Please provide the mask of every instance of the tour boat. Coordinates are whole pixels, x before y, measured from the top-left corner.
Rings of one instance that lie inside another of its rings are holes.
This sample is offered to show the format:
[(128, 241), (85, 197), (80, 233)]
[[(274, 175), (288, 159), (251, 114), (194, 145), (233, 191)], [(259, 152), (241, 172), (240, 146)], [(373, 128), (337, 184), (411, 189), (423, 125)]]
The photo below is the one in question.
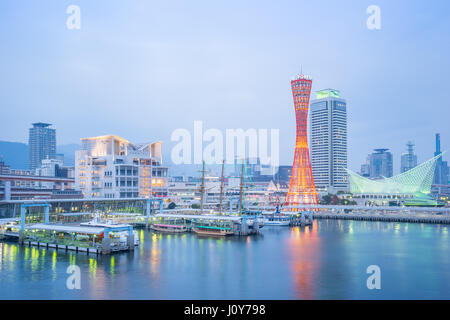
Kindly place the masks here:
[(264, 224), (264, 225), (269, 226), (289, 226), (290, 224), (290, 218), (288, 217), (284, 217), (278, 216), (272, 215), (274, 216), (271, 216), (263, 218)]
[(186, 232), (188, 231), (187, 226), (183, 225), (160, 224), (159, 224), (151, 224), (149, 229), (160, 232), (175, 233), (179, 233)]
[(234, 233), (232, 229), (230, 228), (224, 227), (220, 227), (205, 225), (199, 225), (192, 228), (192, 231), (198, 235), (215, 236), (224, 236), (233, 235)]
[[(105, 228), (120, 225), (110, 220), (106, 220), (104, 223), (98, 215), (95, 215), (92, 221), (80, 223), (80, 226), (93, 227), (103, 227)], [(137, 246), (140, 244), (140, 240), (136, 231), (134, 230), (133, 229), (134, 241), (134, 245)], [(122, 239), (127, 233), (127, 231), (122, 231), (118, 233), (118, 236), (122, 236)]]

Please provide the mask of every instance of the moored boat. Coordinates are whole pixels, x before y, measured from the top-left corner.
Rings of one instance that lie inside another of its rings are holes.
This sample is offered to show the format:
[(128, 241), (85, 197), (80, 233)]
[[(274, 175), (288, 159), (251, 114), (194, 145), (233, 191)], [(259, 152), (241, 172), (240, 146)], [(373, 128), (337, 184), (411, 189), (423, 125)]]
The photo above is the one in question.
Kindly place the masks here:
[(160, 232), (173, 233), (179, 233), (186, 232), (188, 231), (187, 226), (183, 225), (162, 224), (161, 224), (151, 224), (149, 229)]
[[(104, 228), (112, 227), (116, 227), (121, 225), (125, 225), (126, 224), (115, 223), (114, 221), (110, 220), (103, 221), (100, 217), (100, 216), (96, 214), (92, 220), (88, 222), (84, 222), (80, 223), (80, 226), (91, 227), (106, 227)], [(134, 245), (137, 246), (140, 244), (140, 240), (136, 231), (137, 230), (133, 230), (134, 241)], [(122, 240), (125, 241), (125, 236), (127, 235), (127, 231), (121, 231), (117, 233), (117, 237), (121, 237)]]
[(264, 225), (269, 226), (289, 226), (290, 224), (290, 219), (289, 217), (285, 217), (275, 216), (276, 215), (272, 216), (266, 217), (263, 219)]
[(193, 226), (192, 231), (198, 235), (215, 236), (224, 236), (233, 235), (234, 233), (232, 229), (233, 228), (225, 227), (220, 227), (205, 225), (198, 225), (194, 227)]

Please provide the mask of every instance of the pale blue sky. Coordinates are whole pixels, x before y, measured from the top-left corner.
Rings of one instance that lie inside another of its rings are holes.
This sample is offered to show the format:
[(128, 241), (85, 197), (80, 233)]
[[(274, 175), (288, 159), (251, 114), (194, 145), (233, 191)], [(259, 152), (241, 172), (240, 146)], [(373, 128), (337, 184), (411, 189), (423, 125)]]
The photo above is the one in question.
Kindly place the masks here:
[[(53, 123), (57, 131), (58, 144), (79, 143), (79, 138), (114, 133), (135, 142), (164, 140), (166, 150), (171, 149), (170, 134), (176, 128), (192, 129), (194, 120), (203, 120), (205, 128), (280, 128), (281, 158), (283, 164), (291, 164), (295, 134), (295, 121), (289, 81), (301, 69), (313, 77), (313, 91), (331, 87), (339, 90), (348, 103), (349, 149), (349, 168), (357, 170), (372, 148), (386, 147), (394, 151), (394, 171), (399, 172), (400, 155), (409, 139), (416, 143), (420, 162), (430, 158), (434, 150), (434, 134), (440, 131), (443, 149), (450, 149), (449, 109), (450, 41), (450, 3), (446, 1), (231, 1), (146, 1), (59, 0), (47, 1), (1, 0), (0, 5), (0, 106), (0, 140), (26, 142), (30, 123), (40, 121)], [(366, 28), (366, 8), (373, 3), (381, 8), (381, 30), (371, 31)], [(67, 30), (66, 25), (66, 9), (71, 3), (81, 7), (81, 30)]]

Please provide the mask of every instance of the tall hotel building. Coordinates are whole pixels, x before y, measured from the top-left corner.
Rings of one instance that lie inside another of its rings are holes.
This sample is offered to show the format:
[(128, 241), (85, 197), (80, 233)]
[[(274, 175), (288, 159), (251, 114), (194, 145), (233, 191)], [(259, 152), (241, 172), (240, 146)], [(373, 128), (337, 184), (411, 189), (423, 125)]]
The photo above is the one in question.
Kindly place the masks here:
[(168, 169), (162, 166), (162, 142), (134, 145), (120, 137), (112, 135), (103, 136), (81, 139), (82, 149), (76, 152), (75, 159), (75, 183), (77, 188), (82, 191), (85, 198), (145, 198), (163, 196), (167, 196), (168, 179), (167, 175)]
[(43, 123), (38, 123), (32, 123), (33, 127), (29, 129), (29, 169), (34, 170), (41, 167), (41, 161), (45, 159), (56, 159), (56, 129), (50, 128), (51, 124)]
[(310, 113), (310, 133), (311, 155), (311, 165), (316, 188), (321, 192), (332, 192), (348, 190), (348, 179), (346, 170), (347, 166), (347, 118), (346, 101), (340, 98), (339, 91), (332, 89), (327, 89), (316, 92), (316, 99), (311, 102)]

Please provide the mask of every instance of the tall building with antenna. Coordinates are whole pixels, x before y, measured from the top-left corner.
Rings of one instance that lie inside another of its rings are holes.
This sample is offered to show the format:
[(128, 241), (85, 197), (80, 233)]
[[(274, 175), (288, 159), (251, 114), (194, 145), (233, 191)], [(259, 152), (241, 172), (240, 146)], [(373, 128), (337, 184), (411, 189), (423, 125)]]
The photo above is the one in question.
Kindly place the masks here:
[(312, 77), (301, 74), (291, 80), (291, 87), (293, 96), (296, 119), (296, 140), (294, 158), (289, 189), (286, 199), (287, 206), (294, 206), (304, 204), (317, 204), (317, 193), (315, 187), (311, 166), (307, 136), (307, 124), (309, 103), (312, 84)]
[[(435, 172), (433, 182), (433, 184), (440, 185), (447, 185), (449, 181), (449, 169), (448, 165), (446, 161), (443, 161), (442, 156), (437, 160), (436, 165)], [(440, 135), (438, 132), (435, 136), (435, 138), (436, 150), (434, 154), (435, 157), (442, 154), (441, 149), (440, 139)]]

